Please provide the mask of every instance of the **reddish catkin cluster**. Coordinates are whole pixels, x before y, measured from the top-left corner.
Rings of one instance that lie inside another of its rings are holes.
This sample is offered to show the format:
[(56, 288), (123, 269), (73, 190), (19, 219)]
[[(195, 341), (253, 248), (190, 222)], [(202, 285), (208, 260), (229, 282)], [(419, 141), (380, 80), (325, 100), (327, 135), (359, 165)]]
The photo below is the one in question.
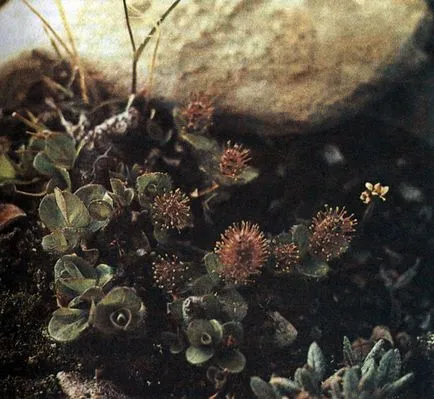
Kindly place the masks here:
[(220, 158), (219, 168), (222, 175), (230, 177), (236, 179), (245, 169), (248, 165), (248, 163), (251, 159), (250, 154), (250, 150), (244, 148), (241, 144), (237, 144), (231, 145), (230, 140), (224, 149)]
[(155, 284), (169, 293), (175, 293), (180, 290), (189, 279), (189, 266), (181, 261), (174, 255), (170, 256), (166, 254), (165, 256), (159, 256), (157, 260), (153, 264), (154, 269), (153, 274)]
[(357, 222), (353, 214), (348, 215), (346, 209), (337, 207), (335, 209), (326, 206), (325, 211), (320, 211), (313, 217), (310, 229), (312, 234), (309, 243), (311, 253), (318, 258), (327, 261), (338, 257), (347, 250), (352, 238)]
[(283, 244), (277, 245), (273, 248), (273, 254), (275, 258), (275, 268), (277, 272), (285, 273), (292, 272), (293, 268), (299, 261), (299, 251), (297, 247), (294, 243), (287, 243)]
[(191, 225), (192, 221), (192, 216), (190, 206), (190, 201), (187, 195), (179, 189), (159, 195), (155, 196), (152, 208), (152, 214), (154, 223), (157, 227), (168, 230), (175, 230), (173, 229), (181, 230)]
[(267, 261), (269, 250), (269, 244), (260, 230), (258, 225), (243, 221), (241, 224), (234, 224), (225, 231), (221, 236), (221, 241), (216, 243), (215, 251), (218, 255), (219, 259), (223, 266), (219, 276), (224, 280), (239, 285), (244, 285), (251, 282), (251, 276), (259, 274), (262, 266)]
[(186, 128), (190, 131), (201, 132), (209, 128), (212, 124), (212, 120), (214, 112), (214, 107), (209, 96), (202, 92), (196, 93), (190, 93), (190, 101), (186, 108), (181, 111), (181, 115), (185, 122)]

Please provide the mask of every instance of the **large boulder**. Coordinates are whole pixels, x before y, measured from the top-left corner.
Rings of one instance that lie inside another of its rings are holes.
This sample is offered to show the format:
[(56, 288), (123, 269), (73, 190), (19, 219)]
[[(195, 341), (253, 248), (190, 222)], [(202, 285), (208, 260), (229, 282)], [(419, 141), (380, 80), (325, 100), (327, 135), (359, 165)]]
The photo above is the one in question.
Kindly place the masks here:
[[(239, 133), (278, 134), (304, 133), (326, 127), (352, 115), (368, 104), (380, 98), (393, 83), (423, 66), (428, 61), (424, 49), (431, 36), (432, 16), (422, 0), (182, 0), (161, 27), (157, 61), (153, 74), (152, 94), (177, 102), (185, 101), (191, 91), (202, 90), (214, 95), (222, 117)], [(127, 92), (131, 79), (131, 48), (124, 18), (122, 0), (91, 1), (87, 0), (63, 1), (80, 53)], [(0, 9), (0, 61), (5, 61), (25, 50), (38, 46), (49, 47), (49, 43), (38, 19), (19, 0), (12, 0)], [(130, 0), (132, 25), (138, 42), (142, 41), (152, 25), (173, 0)], [(64, 30), (53, 0), (40, 0), (33, 3), (61, 34)], [(149, 84), (149, 66), (155, 42), (151, 42), (139, 64), (139, 84)], [(11, 98), (4, 83), (0, 82), (0, 107)], [(28, 59), (20, 61), (29, 70)]]

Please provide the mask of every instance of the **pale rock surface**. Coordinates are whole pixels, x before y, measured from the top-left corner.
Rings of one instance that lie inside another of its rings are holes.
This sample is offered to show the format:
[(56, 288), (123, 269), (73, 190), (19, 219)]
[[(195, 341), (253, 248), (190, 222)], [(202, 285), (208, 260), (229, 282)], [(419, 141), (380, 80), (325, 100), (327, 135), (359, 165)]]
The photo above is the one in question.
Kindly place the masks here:
[[(215, 96), (222, 119), (226, 118), (239, 133), (278, 134), (302, 133), (332, 125), (343, 118), (350, 117), (362, 107), (379, 98), (391, 83), (416, 70), (426, 63), (427, 57), (423, 49), (431, 34), (431, 16), (422, 0), (182, 0), (160, 29), (160, 41), (151, 94), (176, 102), (184, 102), (191, 91), (203, 90)], [(131, 64), (131, 49), (120, 0), (63, 0), (81, 54), (127, 92), (130, 84)], [(40, 46), (48, 48), (49, 44), (39, 22), (19, 0), (10, 0), (0, 11), (0, 63), (22, 52)], [(169, 0), (129, 0), (129, 4), (137, 8), (132, 14), (132, 21), (137, 43), (142, 41), (152, 25), (173, 1)], [(60, 32), (64, 32), (53, 0), (39, 0), (32, 2)], [(154, 40), (144, 54), (139, 66), (139, 83), (149, 85), (149, 65), (154, 45)], [(0, 82), (0, 108), (5, 101), (5, 84)]]

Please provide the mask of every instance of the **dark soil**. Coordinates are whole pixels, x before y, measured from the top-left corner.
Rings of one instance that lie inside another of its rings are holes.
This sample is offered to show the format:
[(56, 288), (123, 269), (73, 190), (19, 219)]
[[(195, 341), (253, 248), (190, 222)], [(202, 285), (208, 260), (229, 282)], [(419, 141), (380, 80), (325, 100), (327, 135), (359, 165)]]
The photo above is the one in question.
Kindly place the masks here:
[[(327, 277), (319, 281), (297, 276), (277, 277), (265, 272), (253, 285), (239, 290), (249, 304), (249, 314), (243, 322), (246, 338), (242, 350), (247, 358), (247, 366), (243, 373), (229, 377), (227, 392), (235, 394), (235, 398), (252, 398), (248, 379), (255, 374), (267, 379), (272, 373), (287, 376), (304, 363), (308, 345), (317, 340), (329, 361), (329, 373), (338, 368), (342, 358), (341, 346), (343, 337), (369, 339), (375, 325), (387, 326), (404, 358), (404, 371), (416, 371), (416, 379), (404, 398), (434, 397), (434, 392), (428, 393), (429, 363), (417, 349), (417, 337), (433, 329), (434, 302), (434, 275), (432, 271), (434, 255), (434, 224), (432, 219), (434, 191), (434, 150), (406, 132), (362, 115), (333, 129), (319, 134), (285, 138), (237, 137), (235, 132), (217, 133), (224, 131), (217, 118), (213, 132), (223, 144), (228, 139), (240, 141), (252, 150), (253, 164), (260, 169), (260, 176), (252, 183), (234, 190), (228, 201), (212, 208), (212, 224), (205, 221), (200, 200), (194, 201), (195, 227), (185, 237), (198, 248), (209, 252), (225, 228), (235, 221), (253, 220), (268, 234), (277, 234), (288, 229), (298, 221), (309, 219), (326, 204), (346, 207), (360, 222), (348, 253), (331, 264), (332, 269)], [(5, 398), (61, 398), (62, 394), (55, 377), (60, 370), (76, 370), (92, 379), (97, 371), (102, 377), (113, 381), (129, 395), (150, 398), (206, 398), (216, 392), (206, 378), (204, 369), (190, 366), (181, 355), (172, 355), (158, 344), (161, 331), (171, 327), (166, 312), (166, 296), (148, 283), (151, 258), (124, 265), (123, 283), (135, 286), (148, 307), (147, 338), (121, 337), (108, 338), (92, 332), (73, 344), (59, 344), (50, 339), (46, 328), (52, 312), (57, 308), (53, 287), (53, 267), (57, 258), (44, 252), (40, 244), (45, 231), (36, 213), (40, 198), (22, 196), (3, 189), (2, 202), (14, 203), (26, 212), (28, 216), (0, 231), (0, 377), (0, 390)], [(186, 148), (178, 153), (176, 137), (165, 146), (145, 142), (138, 138), (118, 144), (115, 156), (102, 166), (108, 168), (121, 160), (130, 164), (137, 161), (170, 173), (176, 186), (188, 193), (194, 190), (201, 178)], [(15, 109), (3, 109), (0, 121), (0, 135), (8, 135), (14, 149), (27, 140), (24, 126), (11, 117), (11, 112), (29, 109), (36, 114), (48, 113), (44, 100), (48, 95), (61, 107), (66, 119), (77, 120), (77, 109), (90, 110), (76, 99), (71, 102), (48, 90), (41, 81), (36, 81), (25, 94), (23, 102)], [(268, 310), (277, 310), (297, 327), (299, 337), (291, 347), (278, 351), (260, 344)], [(367, 181), (380, 182), (391, 187), (386, 202), (378, 203), (369, 216), (359, 197)], [(89, 116), (93, 126), (122, 109), (125, 102), (100, 108)], [(419, 267), (417, 275), (392, 294), (387, 286), (418, 262)], [(96, 104), (112, 98), (112, 86), (95, 77)], [(171, 126), (170, 105), (155, 100), (161, 126), (166, 130)], [(127, 252), (134, 244), (113, 224), (106, 234), (116, 238)], [(325, 152), (339, 150), (343, 158), (335, 163), (326, 161)], [(67, 65), (57, 64), (51, 70), (52, 78), (60, 81), (62, 67), (68, 70)], [(102, 256), (109, 260), (117, 255), (107, 248), (101, 248)], [(53, 115), (46, 114), (52, 129), (61, 128)], [(78, 175), (74, 177), (76, 184), (81, 181)], [(167, 162), (176, 158), (181, 162)]]

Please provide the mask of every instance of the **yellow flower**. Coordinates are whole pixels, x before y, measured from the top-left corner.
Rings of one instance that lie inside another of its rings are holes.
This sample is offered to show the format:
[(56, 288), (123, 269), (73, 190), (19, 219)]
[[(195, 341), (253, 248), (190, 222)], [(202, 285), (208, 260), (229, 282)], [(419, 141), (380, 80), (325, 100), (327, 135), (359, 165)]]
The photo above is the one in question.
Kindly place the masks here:
[(389, 186), (382, 186), (379, 182), (375, 184), (375, 185), (369, 182), (365, 183), (366, 190), (361, 193), (360, 198), (361, 199), (363, 203), (368, 204), (373, 200), (373, 197), (378, 197), (382, 200), (385, 201), (386, 199), (385, 195), (387, 194), (389, 190)]

